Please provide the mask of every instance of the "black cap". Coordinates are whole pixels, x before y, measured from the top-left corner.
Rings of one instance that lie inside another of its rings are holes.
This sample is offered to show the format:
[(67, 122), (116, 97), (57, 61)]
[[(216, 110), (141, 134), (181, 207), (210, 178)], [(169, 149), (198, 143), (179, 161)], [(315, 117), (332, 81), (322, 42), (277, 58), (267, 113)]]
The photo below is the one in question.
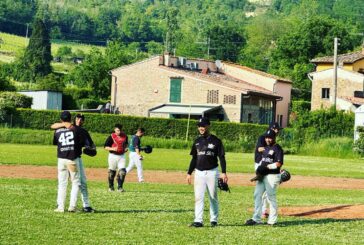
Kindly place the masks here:
[(204, 117), (200, 118), (197, 124), (197, 126), (202, 127), (204, 127), (210, 125), (210, 120), (208, 118)]
[(70, 122), (71, 120), (71, 113), (68, 111), (63, 111), (60, 116), (60, 119), (65, 122)]
[(282, 129), (278, 123), (276, 122), (270, 124), (270, 129), (278, 129), (278, 130)]
[(84, 121), (85, 120), (85, 116), (84, 115), (79, 113), (79, 114), (76, 115), (76, 118), (79, 118), (83, 120)]
[(276, 134), (273, 130), (269, 130), (264, 134), (265, 138), (268, 138), (275, 139), (276, 135)]

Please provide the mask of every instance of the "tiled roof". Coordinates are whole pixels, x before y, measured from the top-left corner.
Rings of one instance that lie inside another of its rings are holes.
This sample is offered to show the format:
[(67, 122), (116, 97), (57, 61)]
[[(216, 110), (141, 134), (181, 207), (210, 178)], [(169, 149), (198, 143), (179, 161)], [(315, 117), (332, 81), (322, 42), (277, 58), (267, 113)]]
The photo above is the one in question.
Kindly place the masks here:
[(248, 67), (242, 65), (234, 64), (236, 63), (224, 62), (226, 61), (222, 62), (232, 66), (248, 71), (259, 75), (274, 79), (280, 81), (288, 83), (292, 83), (292, 81), (288, 79), (284, 78), (271, 74), (258, 70)]
[(345, 96), (340, 96), (340, 98), (353, 104), (362, 105), (364, 104), (364, 98), (355, 97)]
[(231, 77), (223, 74), (217, 73), (212, 73), (204, 74), (198, 71), (189, 70), (163, 66), (159, 66), (159, 68), (163, 69), (170, 70), (179, 74), (182, 76), (184, 75), (188, 75), (198, 79), (204, 80), (208, 82), (212, 82), (217, 84), (223, 86), (237, 90), (247, 93), (248, 92), (254, 92), (269, 95), (269, 96), (280, 97), (269, 90), (242, 80)]
[[(339, 55), (338, 56), (338, 62), (341, 63), (348, 63), (350, 64), (362, 59), (364, 59), (364, 52), (362, 51), (359, 51), (355, 52), (345, 54)], [(319, 57), (311, 60), (312, 63), (333, 63), (334, 56), (326, 56), (324, 57)]]

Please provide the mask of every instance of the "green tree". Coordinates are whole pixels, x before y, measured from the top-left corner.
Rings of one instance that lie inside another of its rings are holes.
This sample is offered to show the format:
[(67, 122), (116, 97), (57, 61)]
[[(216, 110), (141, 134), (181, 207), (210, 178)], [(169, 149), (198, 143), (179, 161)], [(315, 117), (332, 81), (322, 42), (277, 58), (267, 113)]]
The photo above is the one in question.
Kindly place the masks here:
[(36, 19), (33, 24), (33, 29), (32, 34), (30, 38), (29, 43), (25, 51), (24, 56), (18, 63), (16, 74), (16, 78), (19, 80), (28, 82), (29, 81), (35, 81), (37, 77), (44, 77), (52, 72), (51, 62), (52, 58), (51, 53), (51, 45), (48, 31), (45, 25), (42, 20)]
[(307, 73), (313, 70), (313, 66), (310, 62), (314, 57), (328, 55), (333, 55), (333, 41), (335, 36), (341, 38), (341, 44), (339, 47), (339, 53), (344, 53), (350, 50), (353, 50), (355, 46), (359, 44), (360, 39), (358, 37), (350, 35), (350, 26), (346, 26), (343, 24), (330, 18), (321, 16), (315, 16), (317, 17), (312, 17), (296, 25), (291, 27), (290, 31), (285, 35), (280, 37), (276, 43), (276, 47), (272, 53), (270, 61), (269, 71), (274, 74), (285, 77), (291, 78), (293, 81), (293, 86), (301, 90), (304, 99), (310, 99), (311, 84), (307, 77)]

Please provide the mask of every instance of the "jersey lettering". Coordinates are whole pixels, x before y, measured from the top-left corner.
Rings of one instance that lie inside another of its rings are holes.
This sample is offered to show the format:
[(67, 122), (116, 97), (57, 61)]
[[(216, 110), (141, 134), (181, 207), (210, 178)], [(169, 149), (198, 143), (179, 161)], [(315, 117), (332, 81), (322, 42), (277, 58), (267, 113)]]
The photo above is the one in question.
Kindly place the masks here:
[(65, 132), (60, 134), (59, 141), (62, 145), (63, 146), (74, 145), (74, 137), (73, 132)]

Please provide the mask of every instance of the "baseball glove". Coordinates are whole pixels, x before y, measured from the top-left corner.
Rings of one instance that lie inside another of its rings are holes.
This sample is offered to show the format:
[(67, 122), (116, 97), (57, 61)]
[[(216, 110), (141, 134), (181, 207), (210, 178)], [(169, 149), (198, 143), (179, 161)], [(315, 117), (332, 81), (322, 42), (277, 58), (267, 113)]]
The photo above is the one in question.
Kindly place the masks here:
[(287, 181), (291, 179), (291, 175), (290, 174), (287, 170), (283, 169), (282, 169), (280, 173), (281, 174), (281, 178), (280, 182), (282, 183)]
[(96, 148), (90, 147), (86, 147), (83, 149), (83, 153), (89, 156), (93, 157), (97, 155), (97, 153)]
[(230, 189), (227, 183), (224, 182), (222, 178), (218, 178), (218, 188), (223, 191), (228, 191), (230, 194)]
[(152, 153), (153, 149), (152, 146), (148, 145), (144, 147), (141, 147), (141, 150), (145, 152), (147, 154), (148, 154)]

